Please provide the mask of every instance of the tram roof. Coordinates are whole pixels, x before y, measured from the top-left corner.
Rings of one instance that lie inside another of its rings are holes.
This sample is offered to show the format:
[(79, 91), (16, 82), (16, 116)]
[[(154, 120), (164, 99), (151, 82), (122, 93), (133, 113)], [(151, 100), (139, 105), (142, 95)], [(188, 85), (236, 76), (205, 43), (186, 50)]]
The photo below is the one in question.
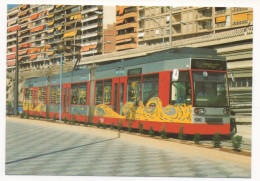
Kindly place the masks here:
[(175, 48), (158, 52), (151, 53), (145, 56), (134, 58), (129, 59), (124, 61), (99, 66), (96, 70), (97, 72), (106, 70), (111, 69), (118, 68), (119, 66), (126, 67), (136, 65), (161, 61), (169, 60), (173, 59), (190, 58), (209, 58), (210, 55), (213, 59), (217, 59), (225, 61), (225, 57), (219, 56), (217, 56), (217, 51), (213, 49), (203, 48), (184, 47), (182, 48)]
[[(95, 69), (97, 70), (95, 71), (100, 72), (106, 70), (116, 69), (121, 66), (125, 67), (143, 64), (161, 61), (172, 60), (170, 59), (192, 58), (206, 58), (211, 57), (211, 59), (216, 59), (225, 61), (225, 57), (219, 56), (217, 56), (217, 51), (213, 49), (203, 48), (184, 47), (180, 48), (174, 48), (158, 52), (151, 53), (145, 56), (128, 59), (124, 61), (112, 63), (111, 64), (101, 65)], [(35, 87), (32, 85), (41, 83), (42, 81), (43, 86), (45, 83), (46, 85), (47, 77), (40, 77), (36, 78), (30, 78), (25, 81), (25, 83), (24, 87)], [(64, 73), (62, 75), (63, 79), (70, 78), (68, 77), (78, 76), (90, 73), (90, 69), (82, 69)], [(56, 80), (60, 78), (60, 74), (56, 74), (56, 75), (51, 76), (51, 80)]]

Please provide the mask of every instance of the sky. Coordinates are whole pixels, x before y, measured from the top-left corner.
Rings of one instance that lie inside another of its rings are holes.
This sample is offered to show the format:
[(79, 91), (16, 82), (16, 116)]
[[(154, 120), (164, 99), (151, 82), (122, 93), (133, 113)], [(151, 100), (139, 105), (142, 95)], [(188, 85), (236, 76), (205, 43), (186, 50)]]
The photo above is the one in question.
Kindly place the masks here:
[(19, 5), (17, 4), (7, 4), (7, 10), (11, 8), (13, 8)]

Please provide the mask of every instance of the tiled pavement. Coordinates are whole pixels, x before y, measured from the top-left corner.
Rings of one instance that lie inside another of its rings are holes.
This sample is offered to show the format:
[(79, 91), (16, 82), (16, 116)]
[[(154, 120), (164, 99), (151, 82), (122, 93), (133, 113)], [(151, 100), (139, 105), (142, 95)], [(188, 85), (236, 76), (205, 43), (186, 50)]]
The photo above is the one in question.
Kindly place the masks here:
[(40, 125), (33, 125), (11, 121), (7, 121), (6, 126), (6, 175), (55, 175), (113, 176), (144, 176), (177, 177), (250, 177), (251, 170), (248, 167), (225, 161), (209, 160), (202, 157), (192, 157), (180, 152), (161, 149), (157, 147), (150, 147), (130, 142), (126, 142), (116, 138), (109, 138), (83, 133)]

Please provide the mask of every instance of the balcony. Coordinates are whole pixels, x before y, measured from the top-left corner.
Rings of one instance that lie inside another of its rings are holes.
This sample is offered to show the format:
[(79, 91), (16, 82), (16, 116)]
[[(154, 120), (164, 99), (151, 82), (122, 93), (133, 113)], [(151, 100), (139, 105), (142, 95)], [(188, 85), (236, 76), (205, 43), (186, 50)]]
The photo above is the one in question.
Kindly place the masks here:
[(96, 7), (91, 7), (81, 11), (81, 14), (85, 14), (91, 12), (99, 10), (98, 9), (97, 5)]
[(200, 32), (203, 31), (207, 31), (212, 30), (212, 26), (210, 25), (206, 26), (199, 26), (199, 30)]
[(84, 47), (85, 46), (94, 45), (98, 44), (98, 41), (96, 40), (94, 41), (88, 41), (85, 43), (81, 43), (81, 46)]
[(130, 28), (132, 27), (137, 28), (138, 27), (138, 23), (136, 22), (131, 22), (133, 23), (128, 23), (120, 25), (118, 25), (116, 26), (116, 30), (118, 30)]
[(202, 13), (204, 14), (199, 14), (197, 15), (197, 19), (200, 20), (211, 19), (212, 17), (212, 13)]
[(119, 19), (123, 19), (131, 17), (138, 17), (138, 13), (136, 12), (132, 12), (124, 14), (121, 16), (117, 16), (116, 19), (118, 20)]
[(241, 21), (232, 22), (234, 23), (231, 25), (236, 25), (234, 26), (238, 25), (242, 25), (249, 24), (249, 21), (247, 20), (243, 20)]
[(55, 18), (53, 19), (57, 20), (63, 18), (63, 15), (58, 15), (60, 16), (55, 16)]
[(138, 48), (137, 47), (137, 43), (127, 43), (129, 44), (117, 45), (116, 48), (117, 51), (128, 49)]
[(229, 12), (228, 11), (227, 9), (223, 9), (225, 10), (220, 10), (215, 12), (216, 17), (217, 16), (220, 15), (224, 15)]
[(18, 8), (14, 10), (10, 10), (7, 12), (8, 16), (16, 14), (20, 12)]
[(91, 20), (98, 19), (99, 15), (92, 15), (94, 16), (90, 16), (86, 18), (84, 18), (80, 21), (83, 23)]
[(95, 49), (93, 50), (91, 50), (84, 52), (79, 53), (83, 56), (83, 55), (87, 55), (91, 54), (96, 53), (99, 51)]
[(218, 29), (219, 28), (223, 28), (227, 27), (226, 22), (221, 23), (215, 24), (215, 28)]
[(135, 32), (131, 33), (127, 33), (122, 35), (118, 35), (116, 36), (116, 40), (119, 40), (129, 38), (137, 37), (137, 33)]
[(8, 37), (7, 42), (16, 41), (16, 37), (11, 37), (13, 38), (9, 38)]
[(98, 36), (98, 32), (92, 32), (94, 33), (89, 33), (82, 35), (81, 36), (82, 39), (93, 37)]
[(97, 28), (100, 23), (96, 22), (96, 23), (89, 24), (82, 26), (81, 31), (88, 30), (88, 29)]
[(240, 7), (236, 7), (232, 8), (232, 11), (235, 12), (248, 11), (249, 9), (250, 8)]

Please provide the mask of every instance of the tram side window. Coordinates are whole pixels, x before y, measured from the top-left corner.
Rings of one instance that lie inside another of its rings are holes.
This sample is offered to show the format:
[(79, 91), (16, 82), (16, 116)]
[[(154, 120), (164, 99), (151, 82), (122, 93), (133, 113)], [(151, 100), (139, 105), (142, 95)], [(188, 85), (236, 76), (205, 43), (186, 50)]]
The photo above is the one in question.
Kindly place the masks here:
[(144, 105), (146, 105), (150, 98), (151, 99), (153, 97), (158, 97), (158, 86), (159, 78), (159, 74), (154, 74), (150, 75), (144, 75), (143, 77), (142, 92), (142, 96)]
[(111, 101), (112, 85), (112, 80), (105, 80), (104, 82), (104, 86), (103, 99), (103, 103), (106, 105), (111, 105)]
[(170, 104), (181, 104), (185, 103), (186, 105), (190, 105), (191, 103), (191, 91), (190, 76), (188, 71), (184, 71), (186, 72), (179, 72), (179, 80), (177, 81), (172, 82), (171, 91), (171, 97)]
[(78, 104), (78, 84), (72, 84), (71, 87), (71, 104)]
[(141, 76), (133, 76), (135, 77), (130, 77), (128, 78), (127, 89), (127, 99), (128, 101), (133, 102), (137, 105), (139, 100), (140, 100), (141, 84)]
[(102, 81), (104, 80), (98, 81), (96, 82), (95, 99), (95, 103), (96, 105), (100, 104), (111, 105), (112, 89), (112, 80), (110, 79), (108, 80), (106, 80)]
[(102, 98), (103, 94), (103, 81), (98, 81), (96, 82), (95, 97), (95, 104), (98, 105), (98, 104), (102, 104), (102, 102), (103, 96)]
[(50, 103), (53, 104), (59, 104), (60, 100), (60, 88), (58, 84), (57, 86), (53, 86), (51, 87), (50, 96)]
[(87, 100), (87, 84), (85, 83), (81, 83), (79, 86), (79, 104), (86, 104)]
[(44, 105), (45, 101), (46, 89), (45, 87), (41, 87), (39, 88), (38, 89), (38, 99), (39, 103), (43, 103)]
[(32, 100), (32, 89), (28, 88), (26, 89), (25, 90), (25, 100), (28, 101)]

